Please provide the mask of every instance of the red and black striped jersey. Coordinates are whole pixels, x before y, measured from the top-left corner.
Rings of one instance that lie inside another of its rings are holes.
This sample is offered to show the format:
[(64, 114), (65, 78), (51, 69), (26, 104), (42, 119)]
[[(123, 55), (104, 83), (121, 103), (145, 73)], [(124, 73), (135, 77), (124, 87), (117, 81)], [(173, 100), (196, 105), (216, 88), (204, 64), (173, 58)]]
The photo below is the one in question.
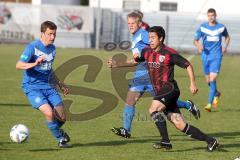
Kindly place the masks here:
[(190, 64), (190, 62), (180, 55), (175, 50), (164, 45), (160, 50), (156, 52), (154, 51), (149, 47), (144, 48), (141, 53), (141, 57), (140, 57), (135, 60), (139, 62), (142, 61), (146, 61), (147, 63), (150, 78), (155, 92), (160, 93), (161, 89), (166, 82), (174, 83), (175, 82), (174, 77), (174, 65), (176, 65), (182, 68), (187, 68)]

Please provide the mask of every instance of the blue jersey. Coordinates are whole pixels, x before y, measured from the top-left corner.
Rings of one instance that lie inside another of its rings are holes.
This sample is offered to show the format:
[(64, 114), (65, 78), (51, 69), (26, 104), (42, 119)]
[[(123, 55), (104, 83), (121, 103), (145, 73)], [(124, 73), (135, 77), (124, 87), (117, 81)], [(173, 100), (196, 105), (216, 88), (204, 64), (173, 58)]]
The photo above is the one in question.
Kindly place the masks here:
[[(140, 58), (142, 49), (149, 45), (149, 35), (147, 31), (143, 29), (140, 28), (137, 32), (133, 34), (131, 38), (132, 44), (131, 50), (133, 54), (136, 53), (140, 54), (139, 55)], [(144, 63), (139, 63), (136, 68), (136, 70), (134, 74), (134, 78), (139, 78), (146, 79), (150, 78), (148, 76), (148, 71), (146, 67), (147, 67), (146, 62), (142, 62)]]
[(223, 57), (222, 56), (222, 37), (228, 37), (229, 35), (226, 28), (223, 24), (219, 23), (215, 23), (217, 24), (213, 26), (209, 26), (208, 22), (200, 25), (200, 26), (197, 30), (195, 35), (195, 39), (198, 40), (201, 38), (202, 38), (203, 48), (202, 57), (205, 59), (209, 60), (219, 58)]
[(26, 47), (22, 54), (20, 58), (20, 61), (28, 63), (34, 63), (38, 57), (43, 56), (45, 57), (45, 60), (40, 64), (32, 68), (25, 70), (24, 73), (23, 77), (22, 86), (23, 88), (34, 89), (44, 89), (53, 88), (53, 86), (49, 84), (49, 80), (51, 75), (52, 69), (52, 64), (54, 60), (56, 52), (55, 50), (56, 50), (54, 45), (44, 46), (44, 44), (39, 40), (35, 40)]

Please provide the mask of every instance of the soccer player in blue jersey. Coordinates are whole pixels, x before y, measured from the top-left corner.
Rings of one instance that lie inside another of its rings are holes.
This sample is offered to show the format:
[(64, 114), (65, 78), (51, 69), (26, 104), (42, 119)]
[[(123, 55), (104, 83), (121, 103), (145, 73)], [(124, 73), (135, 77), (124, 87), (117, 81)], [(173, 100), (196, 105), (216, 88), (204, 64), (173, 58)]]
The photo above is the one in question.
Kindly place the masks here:
[(56, 139), (59, 147), (64, 148), (71, 146), (67, 143), (70, 141), (70, 137), (60, 127), (65, 123), (66, 119), (63, 107), (62, 99), (56, 89), (57, 84), (62, 91), (64, 95), (68, 95), (68, 88), (62, 83), (58, 79), (54, 74), (52, 69), (52, 65), (56, 54), (56, 49), (53, 43), (55, 39), (57, 27), (52, 21), (46, 21), (41, 24), (41, 38), (30, 43), (26, 47), (21, 56), (19, 60), (16, 64), (16, 68), (24, 71), (23, 75), (22, 88), (32, 106), (36, 109), (42, 112), (46, 119), (46, 124), (48, 128)]
[[(148, 71), (146, 67), (146, 63), (145, 62), (137, 64), (136, 71), (135, 71), (133, 80), (132, 81), (129, 85), (129, 91), (128, 91), (123, 114), (123, 127), (118, 128), (113, 126), (112, 130), (115, 134), (126, 138), (130, 138), (131, 136), (131, 125), (134, 117), (135, 111), (135, 107), (136, 103), (143, 94), (146, 91), (152, 94), (153, 94), (153, 90), (152, 85), (149, 78)], [(149, 45), (149, 36), (147, 31), (141, 28), (141, 17), (138, 13), (134, 12), (130, 13), (129, 13), (127, 17), (128, 25), (129, 30), (132, 35), (131, 39), (132, 43), (131, 52), (132, 50), (133, 55), (138, 54), (136, 55), (140, 55), (142, 49)], [(186, 108), (193, 114), (196, 119), (200, 118), (200, 112), (191, 100), (185, 102), (183, 101), (178, 101), (178, 104), (179, 108)], [(108, 61), (108, 65), (110, 68), (119, 67), (123, 67), (136, 65), (134, 59), (129, 60), (126, 62), (116, 62), (111, 59)]]
[[(227, 28), (216, 20), (217, 15), (215, 9), (211, 8), (209, 8), (207, 14), (208, 18), (208, 22), (201, 24), (199, 28), (197, 30), (195, 36), (194, 43), (198, 48), (198, 50), (201, 54), (203, 69), (205, 76), (206, 81), (209, 86), (208, 104), (205, 106), (205, 110), (209, 112), (211, 112), (212, 105), (215, 108), (218, 104), (218, 100), (220, 96), (220, 92), (217, 89), (216, 80), (220, 71), (223, 53), (226, 53), (230, 40), (230, 37), (228, 33)], [(222, 40), (223, 36), (225, 38), (223, 43), (222, 45)], [(202, 43), (201, 44), (200, 39), (202, 39)]]

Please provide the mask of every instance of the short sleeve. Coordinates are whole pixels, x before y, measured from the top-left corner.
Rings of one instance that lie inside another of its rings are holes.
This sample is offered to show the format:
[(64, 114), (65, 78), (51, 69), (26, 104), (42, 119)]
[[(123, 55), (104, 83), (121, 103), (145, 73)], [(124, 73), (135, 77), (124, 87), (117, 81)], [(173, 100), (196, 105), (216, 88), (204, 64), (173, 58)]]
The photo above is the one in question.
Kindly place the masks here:
[(182, 68), (187, 68), (190, 64), (190, 62), (180, 55), (178, 54), (171, 54), (171, 58), (170, 59), (172, 64), (174, 64)]
[(20, 57), (19, 61), (25, 62), (29, 62), (31, 59), (34, 53), (34, 47), (32, 45), (28, 45), (28, 47), (27, 45), (23, 52), (21, 56)]
[(224, 30), (222, 34), (224, 37), (228, 37), (229, 35), (226, 27), (224, 27)]

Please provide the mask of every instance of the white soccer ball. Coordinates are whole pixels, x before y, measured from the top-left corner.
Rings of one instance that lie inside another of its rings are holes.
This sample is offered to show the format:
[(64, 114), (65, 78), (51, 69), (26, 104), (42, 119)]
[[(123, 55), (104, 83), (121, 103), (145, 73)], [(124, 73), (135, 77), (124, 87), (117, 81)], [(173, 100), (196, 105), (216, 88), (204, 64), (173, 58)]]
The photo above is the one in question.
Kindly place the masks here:
[(235, 158), (237, 159), (233, 159), (236, 160), (240, 160), (240, 157)]
[(10, 133), (10, 137), (13, 142), (20, 143), (24, 142), (28, 139), (29, 135), (29, 131), (27, 127), (25, 125), (21, 124), (16, 124), (18, 125), (14, 125), (11, 129)]

